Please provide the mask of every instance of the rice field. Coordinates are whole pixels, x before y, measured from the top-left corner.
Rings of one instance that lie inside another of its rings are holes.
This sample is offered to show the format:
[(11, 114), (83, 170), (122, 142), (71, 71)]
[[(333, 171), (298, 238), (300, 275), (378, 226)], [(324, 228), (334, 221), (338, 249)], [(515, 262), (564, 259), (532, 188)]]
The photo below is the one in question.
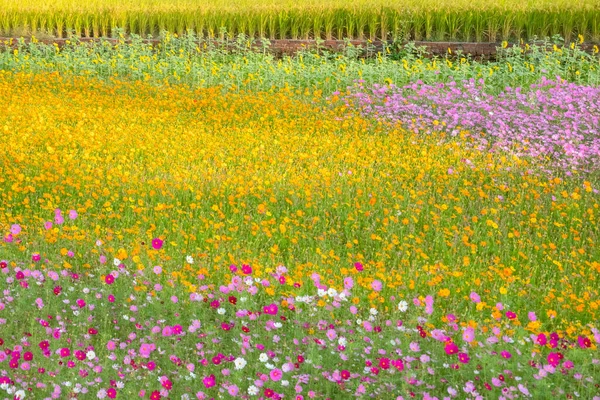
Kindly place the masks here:
[(172, 0), (164, 1), (146, 0), (138, 1), (92, 0), (84, 2), (69, 0), (1, 0), (0, 5), (0, 34), (7, 36), (37, 35), (91, 37), (114, 37), (119, 28), (130, 34), (157, 36), (163, 31), (181, 34), (192, 32), (203, 37), (224, 37), (225, 31), (234, 36), (241, 34), (256, 38), (299, 39), (363, 38), (388, 40), (477, 41), (527, 40), (552, 36), (557, 34), (569, 41), (579, 35), (596, 42), (600, 41), (600, 3), (596, 0), (581, 0), (574, 2), (559, 0), (527, 1), (505, 0), (500, 2), (431, 0), (357, 1), (350, 3), (339, 0), (265, 1), (259, 2), (223, 0), (213, 0), (201, 2), (189, 0)]

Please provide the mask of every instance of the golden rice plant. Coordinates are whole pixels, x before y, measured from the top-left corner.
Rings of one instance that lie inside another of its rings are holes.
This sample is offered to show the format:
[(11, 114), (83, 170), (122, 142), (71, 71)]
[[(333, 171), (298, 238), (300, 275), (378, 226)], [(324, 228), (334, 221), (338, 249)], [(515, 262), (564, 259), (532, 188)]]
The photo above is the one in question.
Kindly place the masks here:
[(93, 0), (82, 2), (70, 0), (0, 0), (0, 34), (7, 36), (16, 36), (47, 32), (57, 37), (73, 34), (77, 36), (114, 36), (118, 29), (122, 29), (128, 34), (155, 35), (164, 30), (181, 34), (191, 30), (201, 36), (215, 37), (220, 34), (222, 28), (234, 35), (241, 33), (251, 37), (268, 37), (272, 39), (351, 38), (388, 39), (389, 33), (393, 39), (409, 40), (436, 40), (491, 41), (527, 39), (561, 34), (567, 41), (580, 34), (592, 41), (600, 41), (600, 0), (581, 0), (574, 2), (563, 0), (505, 0), (497, 2), (458, 0), (357, 0), (350, 3), (343, 0), (269, 0), (258, 3), (247, 0), (204, 0), (200, 6), (195, 0)]

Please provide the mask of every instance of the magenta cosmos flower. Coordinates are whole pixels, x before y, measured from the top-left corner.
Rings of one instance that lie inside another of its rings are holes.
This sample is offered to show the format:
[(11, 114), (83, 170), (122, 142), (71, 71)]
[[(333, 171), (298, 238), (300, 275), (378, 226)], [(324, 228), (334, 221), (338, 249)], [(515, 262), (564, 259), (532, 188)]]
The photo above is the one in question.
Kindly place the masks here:
[(158, 250), (162, 248), (163, 242), (160, 238), (156, 238), (152, 240), (152, 247), (156, 250)]
[(243, 274), (248, 275), (252, 273), (252, 269), (250, 265), (242, 265), (241, 270)]
[(206, 388), (209, 388), (215, 386), (216, 382), (215, 376), (214, 374), (210, 374), (212, 375), (203, 378), (203, 382)]
[(112, 274), (108, 274), (105, 278), (105, 283), (111, 285), (113, 283), (114, 283), (115, 278), (114, 277)]
[(262, 308), (265, 314), (274, 315), (276, 315), (278, 312), (278, 306), (275, 304), (273, 303), (269, 305)]

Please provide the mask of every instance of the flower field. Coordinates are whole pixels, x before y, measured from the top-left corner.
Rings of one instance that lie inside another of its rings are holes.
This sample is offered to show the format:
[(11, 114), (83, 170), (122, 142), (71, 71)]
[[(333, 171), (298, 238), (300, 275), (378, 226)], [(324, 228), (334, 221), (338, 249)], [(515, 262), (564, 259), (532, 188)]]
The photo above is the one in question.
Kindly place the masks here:
[(529, 52), (507, 49), (497, 60), (484, 63), (465, 57), (429, 60), (410, 53), (385, 52), (367, 61), (350, 52), (338, 55), (305, 52), (281, 60), (244, 50), (243, 37), (238, 54), (210, 48), (200, 53), (192, 40), (168, 36), (157, 50), (135, 43), (83, 45), (77, 41), (63, 49), (34, 43), (0, 52), (0, 399), (351, 399), (472, 399), (563, 398), (600, 399), (600, 228), (600, 105), (598, 56), (581, 52), (575, 43), (562, 49), (532, 45)]

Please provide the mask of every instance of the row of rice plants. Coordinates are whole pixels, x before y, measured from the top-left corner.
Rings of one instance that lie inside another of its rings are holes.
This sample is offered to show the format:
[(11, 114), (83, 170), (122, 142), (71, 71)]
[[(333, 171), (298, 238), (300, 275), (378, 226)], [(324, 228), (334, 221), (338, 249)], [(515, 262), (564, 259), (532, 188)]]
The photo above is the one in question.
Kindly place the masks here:
[(308, 39), (315, 38), (330, 39), (337, 38), (422, 40), (489, 41), (528, 39), (561, 34), (567, 41), (579, 35), (600, 42), (600, 7), (594, 8), (573, 7), (531, 8), (525, 6), (512, 8), (436, 7), (428, 8), (393, 6), (369, 8), (359, 6), (335, 8), (321, 6), (288, 8), (198, 8), (179, 6), (153, 9), (133, 8), (4, 8), (0, 12), (0, 34), (7, 36), (17, 36), (34, 34), (61, 37), (72, 35), (79, 37), (113, 37), (118, 27), (141, 36), (156, 35), (163, 30), (180, 34), (192, 31), (203, 37), (222, 37), (222, 29), (235, 35), (242, 33), (252, 37), (263, 37), (273, 39)]

